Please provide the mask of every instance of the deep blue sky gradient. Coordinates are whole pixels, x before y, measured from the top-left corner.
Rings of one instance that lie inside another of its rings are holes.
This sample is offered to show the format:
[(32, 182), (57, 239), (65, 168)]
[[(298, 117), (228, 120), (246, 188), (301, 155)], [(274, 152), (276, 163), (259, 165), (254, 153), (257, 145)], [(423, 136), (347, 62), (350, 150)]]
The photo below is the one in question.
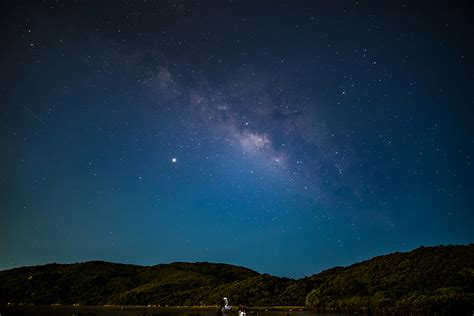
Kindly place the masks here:
[(385, 1), (381, 3), (358, 1), (203, 1), (34, 1), (3, 4), (0, 33), (2, 38), (0, 83), (1, 124), (0, 189), (0, 269), (45, 263), (99, 260), (148, 265), (177, 261), (203, 261), (231, 263), (280, 276), (301, 277), (338, 265), (346, 265), (385, 253), (410, 250), (423, 245), (462, 244), (474, 242), (473, 137), (473, 9), (469, 1)]

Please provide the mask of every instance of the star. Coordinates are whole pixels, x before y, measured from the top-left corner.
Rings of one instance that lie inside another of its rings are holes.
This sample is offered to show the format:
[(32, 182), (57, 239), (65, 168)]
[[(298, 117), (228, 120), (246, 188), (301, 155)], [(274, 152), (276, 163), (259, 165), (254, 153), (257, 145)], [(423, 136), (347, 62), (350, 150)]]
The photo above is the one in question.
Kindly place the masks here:
[[(48, 27), (65, 19), (26, 3), (19, 7), (13, 3), (1, 12), (17, 32), (11, 35), (12, 43), (0, 59), (9, 65), (0, 74), (0, 81), (8, 83), (8, 121), (1, 122), (0, 143), (7, 144), (10, 154), (1, 156), (1, 185), (12, 188), (14, 194), (0, 195), (9, 207), (2, 208), (0, 219), (9, 224), (5, 233), (13, 236), (18, 229), (25, 229), (23, 238), (0, 238), (0, 270), (12, 264), (36, 264), (45, 260), (40, 253), (57, 248), (52, 260), (72, 261), (98, 254), (100, 258), (146, 264), (181, 258), (236, 263), (292, 277), (310, 275), (325, 268), (368, 258), (371, 253), (405, 249), (420, 243), (420, 234), (427, 243), (474, 243), (472, 201), (474, 153), (469, 107), (471, 77), (468, 54), (474, 46), (468, 39), (471, 29), (469, 22), (434, 5), (419, 12), (418, 5), (405, 6), (402, 13), (397, 4), (384, 8), (361, 3), (356, 8), (361, 16), (377, 16), (376, 21), (345, 14), (338, 4), (309, 2), (305, 6), (221, 5), (217, 16), (215, 6), (204, 2), (191, 11), (179, 10), (166, 2), (149, 3), (136, 1), (130, 21), (139, 20), (125, 30), (122, 17), (130, 8), (122, 3), (108, 9), (107, 26), (98, 27), (99, 15), (89, 18), (90, 6), (78, 4), (60, 10), (75, 21), (67, 31)], [(127, 218), (131, 227), (144, 230), (139, 246), (123, 255), (114, 249), (104, 248), (106, 240), (81, 247), (93, 237), (113, 229), (115, 247), (135, 239), (135, 229), (119, 229)], [(41, 214), (51, 214), (60, 225), (61, 232), (73, 230), (69, 244), (57, 239), (57, 227), (42, 224)], [(270, 236), (276, 238), (271, 250), (264, 257), (256, 246), (239, 253), (250, 241), (263, 245)], [(107, 225), (86, 225), (75, 231), (74, 224), (97, 214), (108, 220)], [(23, 255), (24, 239), (33, 242), (38, 235), (42, 248), (30, 256)], [(174, 236), (160, 254), (150, 254), (158, 236)], [(66, 208), (52, 196), (73, 196), (78, 207)], [(409, 23), (409, 31), (402, 25), (393, 26), (393, 21), (414, 14), (418, 17)], [(23, 76), (25, 67), (43, 75), (39, 88), (36, 76)], [(196, 242), (199, 249), (188, 253), (183, 247), (188, 239)], [(215, 243), (225, 232), (233, 232), (230, 243)], [(337, 245), (354, 247), (350, 254), (333, 251)], [(223, 225), (222, 209), (237, 214)], [(84, 33), (92, 30), (101, 43), (94, 45), (95, 37), (84, 40)], [(468, 0), (457, 3), (462, 12), (469, 9)], [(258, 12), (258, 19), (248, 20), (247, 11)], [(298, 258), (297, 263), (284, 259), (287, 252)], [(175, 17), (156, 20), (155, 12)], [(44, 28), (50, 31), (46, 39), (40, 32)], [(368, 30), (379, 40), (367, 38)], [(177, 28), (175, 21), (187, 21)], [(197, 218), (203, 225), (192, 225)], [(417, 42), (419, 36), (430, 40)], [(278, 33), (280, 41), (271, 40)]]

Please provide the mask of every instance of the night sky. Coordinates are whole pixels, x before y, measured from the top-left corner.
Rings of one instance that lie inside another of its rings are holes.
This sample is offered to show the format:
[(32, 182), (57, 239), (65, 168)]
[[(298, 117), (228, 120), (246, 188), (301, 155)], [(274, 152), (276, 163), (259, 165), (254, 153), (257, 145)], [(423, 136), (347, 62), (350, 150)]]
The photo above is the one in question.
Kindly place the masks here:
[(0, 269), (53, 262), (64, 263), (99, 260), (146, 265), (179, 261), (209, 261), (241, 265), (278, 276), (303, 277), (334, 266), (347, 265), (378, 255), (424, 246), (474, 243), (474, 203), (473, 26), (473, 6), (471, 1), (174, 1), (90, 1), (13, 1), (1, 4), (0, 110)]

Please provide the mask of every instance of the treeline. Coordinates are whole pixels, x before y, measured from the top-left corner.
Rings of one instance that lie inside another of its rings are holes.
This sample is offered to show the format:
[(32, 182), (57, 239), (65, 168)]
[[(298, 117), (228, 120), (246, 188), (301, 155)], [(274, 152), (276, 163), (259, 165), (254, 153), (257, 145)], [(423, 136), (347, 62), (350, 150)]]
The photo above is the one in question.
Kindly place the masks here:
[(471, 315), (474, 310), (474, 244), (466, 246), (444, 246), (426, 248), (422, 247), (408, 253), (396, 253), (376, 258), (344, 268), (332, 269), (310, 277), (314, 287), (307, 296), (306, 301), (308, 308), (315, 310), (361, 311), (394, 312), (434, 312), (453, 315), (462, 313)]
[(115, 305), (140, 305), (185, 306), (217, 305), (225, 295), (230, 298), (231, 303), (249, 306), (307, 306), (309, 310), (324, 311), (375, 311), (385, 313), (402, 312), (435, 312), (449, 314), (471, 314), (474, 309), (474, 244), (466, 246), (445, 246), (422, 248), (406, 253), (396, 253), (379, 257), (344, 268), (334, 268), (309, 277), (297, 280), (261, 274), (246, 268), (224, 264), (202, 263), (177, 263), (147, 267), (94, 261), (75, 264), (53, 264), (0, 271), (0, 304), (12, 304)]

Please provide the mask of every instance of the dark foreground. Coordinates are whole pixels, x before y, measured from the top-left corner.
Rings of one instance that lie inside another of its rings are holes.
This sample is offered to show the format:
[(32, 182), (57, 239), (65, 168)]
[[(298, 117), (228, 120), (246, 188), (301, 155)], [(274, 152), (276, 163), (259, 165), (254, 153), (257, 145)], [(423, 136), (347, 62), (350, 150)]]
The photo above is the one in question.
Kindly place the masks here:
[[(125, 316), (216, 316), (217, 307), (155, 307), (133, 306), (78, 306), (22, 305), (0, 305), (0, 316), (14, 316), (18, 315), (35, 316), (108, 316), (116, 315)], [(299, 307), (273, 307), (269, 308), (261, 307), (247, 309), (247, 316), (330, 316), (369, 315), (373, 316), (378, 315), (397, 315), (422, 316), (431, 315), (435, 316), (452, 315), (460, 315), (472, 316), (471, 312), (460, 313), (452, 314), (441, 311), (436, 311), (427, 313), (417, 312), (407, 312), (391, 314), (389, 313), (374, 313), (354, 312), (348, 313), (334, 312), (318, 313), (307, 311)], [(238, 316), (237, 311), (229, 311), (226, 316)]]
[(379, 313), (412, 311), (450, 315), (473, 315), (474, 307), (474, 244), (462, 246), (423, 247), (407, 253), (396, 253), (378, 257), (346, 267), (338, 267), (298, 280), (262, 274), (244, 267), (211, 263), (176, 263), (151, 266), (141, 266), (94, 261), (74, 264), (50, 264), (39, 266), (24, 267), (0, 271), (0, 305), (12, 304), (25, 306), (52, 305), (71, 306), (77, 304), (84, 306), (215, 306), (225, 297), (229, 297), (232, 305), (241, 304), (245, 306), (306, 306), (308, 310), (327, 311), (370, 311)]
[[(128, 306), (106, 306), (102, 307), (92, 306), (6, 306), (0, 306), (0, 316), (19, 315), (50, 316), (64, 316), (68, 315), (77, 316), (109, 316), (113, 315), (128, 316), (215, 316), (217, 308), (208, 307), (202, 308), (191, 308), (181, 307), (177, 308)], [(273, 310), (263, 309), (257, 309), (248, 311), (248, 316), (311, 316), (316, 314), (301, 310), (295, 310), (286, 308)], [(230, 312), (227, 316), (237, 316), (237, 312)], [(346, 314), (330, 314), (334, 316)]]
[[(304, 306), (310, 311), (370, 312), (380, 314), (403, 314), (424, 313), (428, 315), (474, 315), (474, 244), (457, 246), (422, 247), (408, 253), (396, 253), (378, 257), (346, 267), (337, 267), (298, 280), (262, 274), (244, 267), (206, 262), (161, 264), (154, 266), (141, 266), (94, 261), (74, 264), (53, 264), (16, 268), (0, 272), (0, 305), (23, 306), (15, 309), (7, 309), (8, 313), (20, 312), (25, 313), (29, 312), (26, 306), (48, 305), (47, 314), (63, 311), (50, 307), (75, 306), (215, 306), (225, 297), (229, 297), (232, 305), (257, 306)], [(91, 315), (111, 311), (115, 313), (125, 311), (134, 312), (130, 315), (170, 313), (170, 310), (140, 308), (119, 310), (115, 309), (80, 309), (79, 313), (87, 312)], [(194, 311), (182, 315), (215, 315), (215, 311), (200, 310), (198, 314)], [(40, 307), (34, 307), (31, 312), (40, 312)], [(171, 311), (185, 313), (180, 308)], [(66, 315), (74, 313), (66, 309)]]

